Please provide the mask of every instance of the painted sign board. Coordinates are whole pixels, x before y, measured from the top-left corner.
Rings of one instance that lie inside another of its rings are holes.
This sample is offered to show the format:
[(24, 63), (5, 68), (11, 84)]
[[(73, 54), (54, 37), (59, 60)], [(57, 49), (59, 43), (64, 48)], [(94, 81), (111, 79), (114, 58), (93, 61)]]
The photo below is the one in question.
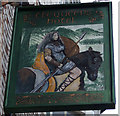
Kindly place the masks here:
[(112, 15), (111, 2), (99, 3), (71, 4), (63, 5), (36, 6), (22, 7), (16, 7), (14, 22), (14, 28), (11, 49), (10, 59), (8, 73), (8, 78), (6, 91), (5, 104), (4, 104), (6, 112), (24, 112), (53, 111), (88, 110), (102, 110), (116, 107), (115, 106), (114, 83), (114, 74), (113, 51), (112, 24)]

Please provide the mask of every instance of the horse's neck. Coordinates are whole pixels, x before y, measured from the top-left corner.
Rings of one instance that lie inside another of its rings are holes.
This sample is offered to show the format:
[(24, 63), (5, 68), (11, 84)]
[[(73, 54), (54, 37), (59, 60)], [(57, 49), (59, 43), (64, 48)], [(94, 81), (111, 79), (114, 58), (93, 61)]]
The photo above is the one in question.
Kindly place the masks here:
[(71, 57), (70, 60), (71, 60), (76, 63), (76, 65), (80, 68), (86, 69), (84, 68), (88, 66), (88, 58), (89, 56), (87, 52), (82, 52), (76, 55)]
[(80, 54), (79, 52), (79, 57), (81, 64), (85, 64), (86, 65), (88, 61), (88, 57), (89, 57), (87, 52), (81, 52)]

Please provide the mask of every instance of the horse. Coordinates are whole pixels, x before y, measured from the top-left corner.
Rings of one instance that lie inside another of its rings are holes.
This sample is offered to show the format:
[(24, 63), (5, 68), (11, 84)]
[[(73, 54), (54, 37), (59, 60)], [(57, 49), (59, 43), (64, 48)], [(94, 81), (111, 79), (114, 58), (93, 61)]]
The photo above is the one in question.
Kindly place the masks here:
[(90, 48), (86, 51), (84, 52), (82, 52), (71, 57), (68, 59), (72, 60), (81, 71), (82, 73), (80, 76), (80, 81), (79, 90), (85, 90), (84, 88), (85, 82), (84, 84), (85, 70), (87, 73), (87, 78), (92, 81), (95, 81), (97, 79), (98, 75), (98, 71), (101, 65), (102, 61), (101, 53), (97, 51), (94, 51), (92, 47), (88, 47)]
[[(79, 90), (84, 90), (84, 88), (85, 82), (84, 84), (85, 70), (87, 73), (87, 78), (92, 81), (95, 81), (97, 79), (98, 75), (98, 71), (101, 65), (102, 61), (101, 53), (97, 51), (94, 51), (92, 47), (88, 47), (90, 48), (88, 50), (74, 55), (70, 57), (69, 56), (69, 60), (73, 61), (80, 70), (81, 70), (82, 74), (80, 76), (80, 81)], [(45, 76), (43, 72), (39, 70), (33, 69), (30, 67), (25, 67), (27, 68), (23, 68), (18, 71), (18, 75), (17, 88), (17, 93), (26, 93), (26, 92), (28, 93), (32, 91), (34, 89), (35, 85), (35, 81), (38, 82), (38, 81), (40, 82), (44, 80), (45, 78)], [(45, 83), (44, 89), (41, 91), (38, 92), (46, 92), (47, 86), (47, 85), (49, 86), (50, 85), (48, 81), (46, 85)], [(39, 80), (35, 77), (39, 76), (41, 76), (41, 80)], [(54, 82), (53, 86), (55, 86), (56, 82)], [(54, 91), (56, 90), (55, 88)]]

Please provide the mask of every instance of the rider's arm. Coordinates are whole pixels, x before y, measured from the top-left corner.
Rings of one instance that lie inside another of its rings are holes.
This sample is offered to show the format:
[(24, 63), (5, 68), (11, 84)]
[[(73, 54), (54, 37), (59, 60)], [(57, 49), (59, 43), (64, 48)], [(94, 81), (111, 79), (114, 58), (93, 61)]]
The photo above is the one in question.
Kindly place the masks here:
[(59, 67), (61, 64), (55, 60), (51, 57), (51, 50), (47, 48), (46, 48), (44, 52), (45, 54), (45, 59), (51, 64), (55, 66)]

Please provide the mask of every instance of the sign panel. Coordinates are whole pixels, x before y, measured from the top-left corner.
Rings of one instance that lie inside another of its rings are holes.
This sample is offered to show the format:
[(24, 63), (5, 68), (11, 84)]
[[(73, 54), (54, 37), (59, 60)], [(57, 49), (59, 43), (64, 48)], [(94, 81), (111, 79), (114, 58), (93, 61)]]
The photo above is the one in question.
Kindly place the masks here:
[(14, 27), (9, 66), (8, 75), (8, 80), (6, 92), (5, 107), (5, 112), (18, 112), (51, 111), (55, 111), (84, 110), (103, 110), (109, 108), (114, 108), (115, 104), (114, 89), (114, 77), (113, 54), (112, 31), (111, 3), (107, 2), (102, 3), (96, 3), (68, 5), (54, 5), (50, 6), (28, 7), (17, 7), (15, 15)]

